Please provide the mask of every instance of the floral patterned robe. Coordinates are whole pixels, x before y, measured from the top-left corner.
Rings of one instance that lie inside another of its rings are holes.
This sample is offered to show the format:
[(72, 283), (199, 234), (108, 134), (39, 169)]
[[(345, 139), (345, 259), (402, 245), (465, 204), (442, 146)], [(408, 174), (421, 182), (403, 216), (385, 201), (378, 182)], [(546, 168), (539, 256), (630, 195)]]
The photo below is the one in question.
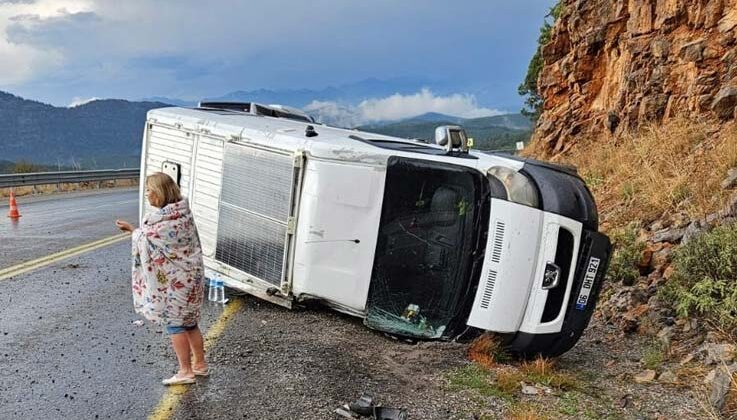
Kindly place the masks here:
[(135, 311), (149, 320), (161, 325), (174, 326), (188, 326), (198, 323), (204, 296), (204, 270), (200, 242), (192, 214), (185, 198), (146, 215), (140, 228), (134, 230), (132, 237), (132, 254), (133, 258), (132, 277), (132, 287)]

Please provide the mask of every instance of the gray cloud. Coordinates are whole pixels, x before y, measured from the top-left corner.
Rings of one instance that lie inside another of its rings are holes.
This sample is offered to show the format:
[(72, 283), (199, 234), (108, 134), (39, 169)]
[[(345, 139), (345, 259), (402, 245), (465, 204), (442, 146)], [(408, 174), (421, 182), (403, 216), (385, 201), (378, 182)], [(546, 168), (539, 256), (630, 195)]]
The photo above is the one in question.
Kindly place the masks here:
[(34, 75), (33, 83), (19, 86), (19, 90), (52, 102), (67, 104), (74, 97), (117, 96), (132, 98), (160, 95), (186, 97), (216, 96), (230, 91), (260, 88), (319, 88), (374, 77), (385, 79), (399, 77), (441, 80), (456, 93), (464, 86), (502, 86), (507, 90), (493, 88), (491, 96), (506, 95), (516, 101), (516, 89), (534, 49), (539, 25), (552, 0), (521, 0), (516, 2), (476, 0), (453, 2), (426, 0), (351, 2), (336, 0), (247, 2), (226, 0), (204, 4), (201, 0), (90, 0), (90, 6), (77, 13), (66, 12), (48, 18), (20, 11), (7, 28), (7, 38), (15, 45), (60, 54), (59, 67), (41, 67)]
[(87, 12), (71, 13), (62, 11), (61, 15), (45, 19), (36, 14), (29, 14), (17, 15), (10, 18), (13, 23), (6, 28), (7, 39), (12, 43), (39, 45), (47, 47), (74, 47), (69, 45), (70, 41), (81, 42), (90, 42), (74, 35), (83, 27), (102, 22), (101, 18), (93, 12)]

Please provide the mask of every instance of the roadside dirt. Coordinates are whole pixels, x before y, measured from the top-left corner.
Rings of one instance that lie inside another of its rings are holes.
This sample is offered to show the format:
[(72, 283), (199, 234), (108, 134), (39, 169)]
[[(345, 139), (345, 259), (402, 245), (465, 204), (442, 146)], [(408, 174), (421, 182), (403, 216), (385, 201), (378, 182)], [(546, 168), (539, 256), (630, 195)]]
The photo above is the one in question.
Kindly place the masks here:
[(209, 357), (213, 374), (196, 385), (186, 394), (174, 417), (178, 419), (206, 418), (289, 419), (339, 419), (334, 410), (368, 392), (382, 406), (407, 408), (411, 418), (433, 420), (510, 418), (520, 405), (536, 410), (536, 418), (579, 418), (674, 419), (707, 417), (699, 402), (699, 396), (684, 388), (654, 384), (636, 384), (632, 378), (643, 369), (640, 360), (647, 341), (639, 337), (623, 337), (603, 325), (590, 328), (578, 346), (559, 360), (558, 370), (573, 375), (578, 383), (576, 390), (529, 396), (518, 393), (511, 398), (483, 395), (475, 389), (458, 389), (449, 386), (449, 377), (469, 363), (466, 358), (467, 344), (427, 342), (411, 344), (393, 339), (364, 327), (360, 320), (320, 308), (288, 310), (245, 296), (246, 306), (232, 320)]

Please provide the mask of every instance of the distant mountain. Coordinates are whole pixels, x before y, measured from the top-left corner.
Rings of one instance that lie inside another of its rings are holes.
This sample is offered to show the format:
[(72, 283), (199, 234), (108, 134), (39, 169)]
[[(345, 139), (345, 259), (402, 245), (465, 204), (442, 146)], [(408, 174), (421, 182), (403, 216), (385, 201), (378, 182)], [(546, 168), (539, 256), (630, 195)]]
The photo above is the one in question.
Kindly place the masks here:
[(109, 168), (134, 167), (140, 164), (139, 160), (142, 136), (146, 114), (151, 109), (169, 105), (156, 102), (132, 102), (121, 100), (96, 100), (73, 108), (62, 108), (18, 97), (8, 93), (0, 92), (0, 154), (3, 160), (15, 161), (24, 160), (36, 163), (65, 166), (81, 166), (87, 168)]
[(358, 82), (315, 90), (309, 89), (288, 89), (278, 90), (262, 89), (247, 91), (236, 91), (217, 97), (208, 98), (205, 100), (218, 101), (257, 102), (267, 104), (281, 104), (301, 108), (305, 107), (314, 101), (328, 101), (351, 104), (356, 104), (366, 99), (386, 97), (395, 94), (414, 94), (424, 87), (428, 86), (429, 82), (414, 79), (400, 78), (385, 80), (370, 78)]
[(154, 97), (145, 98), (140, 101), (145, 102), (152, 102), (168, 104), (173, 106), (188, 107), (193, 107), (197, 105), (199, 101), (190, 101), (174, 98), (156, 96)]
[(435, 128), (442, 125), (463, 125), (468, 135), (474, 139), (474, 148), (482, 150), (491, 150), (514, 149), (515, 143), (519, 141), (527, 142), (530, 138), (532, 126), (529, 120), (520, 114), (512, 114), (470, 119), (465, 119), (457, 117), (449, 117), (444, 119), (442, 114), (423, 114), (423, 115), (398, 122), (386, 124), (375, 124), (360, 126), (360, 130), (399, 137), (424, 139), (433, 142)]
[(441, 121), (444, 122), (451, 122), (459, 124), (466, 120), (465, 118), (452, 116), (440, 113), (430, 112), (414, 117), (410, 119), (416, 121), (437, 122)]

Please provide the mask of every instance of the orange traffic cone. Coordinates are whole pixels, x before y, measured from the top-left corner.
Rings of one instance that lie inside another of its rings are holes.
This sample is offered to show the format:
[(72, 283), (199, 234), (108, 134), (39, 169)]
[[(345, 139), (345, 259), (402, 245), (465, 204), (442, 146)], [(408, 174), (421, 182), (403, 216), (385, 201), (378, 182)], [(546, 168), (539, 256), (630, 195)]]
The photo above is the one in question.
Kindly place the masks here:
[(20, 213), (19, 213), (15, 197), (13, 191), (10, 192), (9, 204), (10, 208), (9, 210), (8, 217), (13, 219), (17, 219), (21, 217)]

